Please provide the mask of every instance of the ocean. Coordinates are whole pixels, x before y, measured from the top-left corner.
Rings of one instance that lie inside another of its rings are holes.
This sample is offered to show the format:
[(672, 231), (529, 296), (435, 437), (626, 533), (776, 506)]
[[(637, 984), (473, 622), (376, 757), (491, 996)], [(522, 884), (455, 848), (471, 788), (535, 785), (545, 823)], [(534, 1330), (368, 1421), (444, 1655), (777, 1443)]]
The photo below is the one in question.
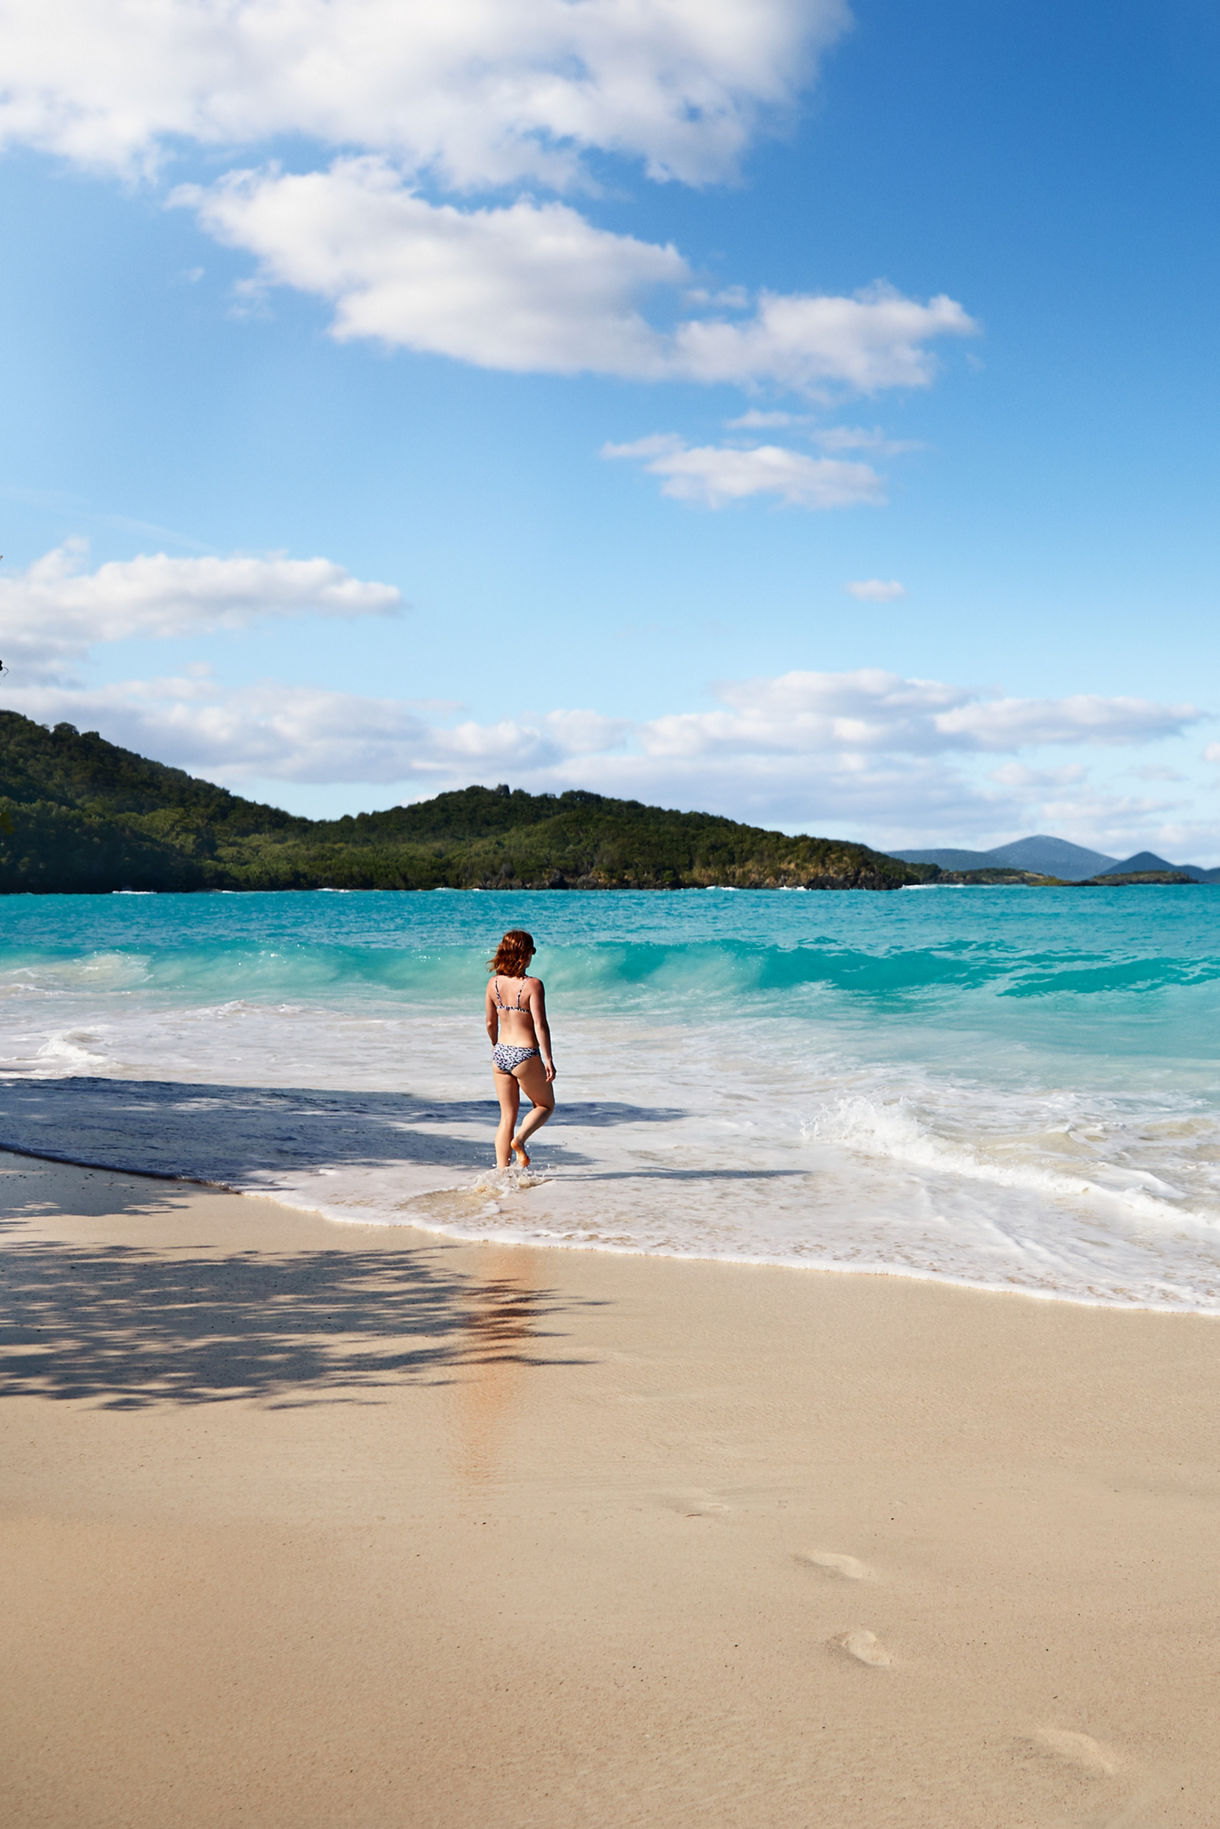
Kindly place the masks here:
[[(329, 892), (4, 898), (0, 911), (0, 1144), (86, 1162), (211, 1180), (352, 1223), (421, 1225), (450, 1236), (921, 1276), (1083, 1302), (1220, 1313), (1220, 888), (1046, 889), (941, 887), (893, 892), (433, 893)], [(506, 927), (534, 933), (556, 1042), (558, 1108), (523, 1179), (493, 1172), (494, 1097), (481, 1009), (487, 956)]]

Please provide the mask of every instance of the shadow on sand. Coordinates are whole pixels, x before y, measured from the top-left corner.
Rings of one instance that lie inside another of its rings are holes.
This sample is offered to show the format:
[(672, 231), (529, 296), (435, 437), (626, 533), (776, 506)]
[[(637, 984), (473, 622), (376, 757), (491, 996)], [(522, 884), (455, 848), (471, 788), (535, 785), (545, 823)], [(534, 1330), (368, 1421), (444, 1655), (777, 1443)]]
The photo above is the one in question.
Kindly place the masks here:
[[(435, 1166), (460, 1173), (485, 1169), (498, 1112), (495, 1100), (425, 1100), (406, 1093), (166, 1082), (75, 1076), (43, 1080), (13, 1078), (0, 1083), (0, 1147), (121, 1171), (236, 1184), (251, 1177), (328, 1166)], [(562, 1122), (596, 1130), (623, 1124), (665, 1124), (685, 1115), (679, 1110), (606, 1101), (563, 1104), (559, 1122), (548, 1134), (549, 1153), (571, 1167), (585, 1166), (589, 1159), (562, 1139)]]
[[(561, 1354), (558, 1317), (584, 1306), (530, 1282), (528, 1259), (488, 1280), (465, 1274), (448, 1263), (451, 1249), (344, 1248), (222, 1253), (191, 1244), (155, 1252), (136, 1246), (83, 1244), (33, 1237), (26, 1222), (63, 1214), (51, 1193), (51, 1172), (27, 1161), (0, 1178), (0, 1394), (90, 1401), (107, 1409), (140, 1410), (156, 1404), (195, 1405), (254, 1398), (276, 1407), (322, 1402), (376, 1401), (373, 1393), (409, 1380), (448, 1382), (470, 1368), (504, 1365), (541, 1368), (583, 1362)], [(185, 1194), (108, 1182), (98, 1185), (99, 1213), (151, 1215), (188, 1210)]]

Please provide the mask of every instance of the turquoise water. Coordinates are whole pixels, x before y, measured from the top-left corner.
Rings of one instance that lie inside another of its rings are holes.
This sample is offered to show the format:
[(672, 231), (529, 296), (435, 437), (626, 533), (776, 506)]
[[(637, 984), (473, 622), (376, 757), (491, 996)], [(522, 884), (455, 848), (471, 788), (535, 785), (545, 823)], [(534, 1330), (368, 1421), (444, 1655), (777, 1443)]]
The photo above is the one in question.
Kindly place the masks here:
[[(409, 1219), (461, 1234), (907, 1272), (1096, 1301), (1220, 1308), (1220, 889), (1143, 888), (1106, 890), (936, 889), (884, 894), (698, 891), (675, 894), (334, 893), (6, 898), (0, 906), (0, 993), (5, 1009), (3, 1141), (203, 1175), (374, 1224)], [(485, 957), (507, 925), (533, 931), (555, 1025), (561, 1111), (539, 1140), (537, 1185), (487, 1182), (490, 1079), (480, 1012)]]

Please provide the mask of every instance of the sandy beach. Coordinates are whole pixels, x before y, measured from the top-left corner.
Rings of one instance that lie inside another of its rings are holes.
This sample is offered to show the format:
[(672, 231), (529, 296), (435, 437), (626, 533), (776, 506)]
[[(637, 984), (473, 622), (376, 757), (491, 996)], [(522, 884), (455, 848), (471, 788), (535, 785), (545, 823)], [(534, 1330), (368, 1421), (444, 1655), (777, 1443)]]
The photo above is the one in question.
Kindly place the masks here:
[(4, 1156), (0, 1418), (3, 1744), (0, 1816), (7, 1829), (400, 1829), (755, 1825), (999, 1829), (1220, 1823), (1220, 1588), (1216, 1576), (1220, 1327), (1212, 1318), (1099, 1309), (894, 1278), (451, 1242), (410, 1230), (334, 1225), (254, 1198)]

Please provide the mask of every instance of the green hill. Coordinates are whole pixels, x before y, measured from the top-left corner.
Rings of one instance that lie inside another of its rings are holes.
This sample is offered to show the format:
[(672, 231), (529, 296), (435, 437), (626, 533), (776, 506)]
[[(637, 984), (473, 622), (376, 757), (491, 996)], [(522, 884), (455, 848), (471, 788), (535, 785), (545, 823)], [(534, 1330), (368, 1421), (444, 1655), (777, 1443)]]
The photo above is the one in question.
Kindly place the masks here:
[(702, 813), (680, 813), (581, 791), (544, 795), (474, 786), (417, 804), (331, 821), (312, 821), (251, 801), (61, 723), (51, 730), (14, 712), (0, 712), (0, 892), (105, 892), (121, 888), (168, 890), (352, 888), (672, 888), (706, 886), (890, 889), (938, 874), (844, 841), (789, 836)]

